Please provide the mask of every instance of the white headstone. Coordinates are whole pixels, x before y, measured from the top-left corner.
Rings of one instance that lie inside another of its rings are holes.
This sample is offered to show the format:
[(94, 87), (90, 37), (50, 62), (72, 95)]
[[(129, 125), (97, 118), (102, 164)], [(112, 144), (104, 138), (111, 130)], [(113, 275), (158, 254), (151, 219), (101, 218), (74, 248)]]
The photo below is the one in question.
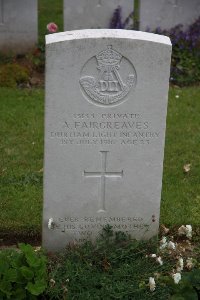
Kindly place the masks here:
[(38, 29), (37, 18), (37, 0), (0, 0), (0, 51), (9, 51), (13, 53), (24, 53), (32, 48), (36, 45), (37, 41)]
[(0, 25), (3, 25), (4, 23), (4, 0), (0, 0)]
[(82, 242), (88, 239), (94, 239), (106, 224), (113, 226), (113, 230), (125, 231), (137, 239), (150, 238), (158, 233), (160, 205), (167, 105), (170, 68), (171, 44), (168, 37), (141, 32), (121, 30), (106, 30), (100, 29), (74, 31), (54, 34), (46, 36), (46, 110), (45, 133), (45, 169), (43, 231), (43, 245), (50, 250), (58, 250), (64, 247), (68, 242)]
[(64, 30), (71, 30), (97, 28), (109, 28), (110, 21), (113, 15), (115, 9), (120, 5), (122, 8), (122, 19), (125, 20), (133, 11), (133, 0), (69, 0), (64, 0)]
[(196, 20), (200, 15), (200, 1), (198, 0), (140, 0), (140, 29), (145, 31), (148, 26), (152, 30), (158, 27), (162, 29), (169, 29), (179, 24), (183, 24), (185, 28), (186, 27)]

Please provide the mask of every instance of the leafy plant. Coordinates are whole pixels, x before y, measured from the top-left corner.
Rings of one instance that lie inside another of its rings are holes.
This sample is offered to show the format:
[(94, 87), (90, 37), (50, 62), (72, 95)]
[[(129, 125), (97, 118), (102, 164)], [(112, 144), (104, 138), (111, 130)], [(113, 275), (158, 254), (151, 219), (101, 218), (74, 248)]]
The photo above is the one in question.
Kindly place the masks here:
[(45, 46), (44, 42), (39, 44), (38, 44), (37, 48), (35, 48), (33, 52), (28, 54), (27, 57), (27, 58), (30, 63), (32, 68), (37, 71), (41, 73), (45, 72), (44, 71), (45, 63)]
[[(50, 257), (49, 264), (49, 285), (46, 292), (46, 296), (50, 299), (82, 299), (86, 300), (95, 299), (104, 299), (108, 300), (115, 299), (149, 299), (159, 299), (166, 299), (169, 295), (167, 286), (162, 287), (158, 285), (156, 290), (153, 294), (147, 286), (146, 282), (151, 274), (162, 268), (153, 260), (145, 256), (149, 253), (152, 253), (152, 249), (155, 249), (155, 243), (151, 241), (141, 242), (132, 239), (123, 232), (114, 232), (111, 226), (107, 224), (104, 228), (99, 238), (95, 243), (87, 242), (82, 245), (70, 245), (64, 252)], [(169, 267), (165, 265), (167, 271)]]
[[(173, 47), (172, 55), (171, 74), (170, 78), (171, 82), (180, 86), (184, 86), (194, 84), (200, 82), (200, 16), (197, 20), (185, 29), (182, 24), (177, 25), (169, 30), (164, 30), (159, 27), (154, 29), (147, 27), (146, 30), (148, 32), (152, 32), (156, 34), (166, 35), (166, 36), (170, 37)], [(139, 23), (139, 20), (136, 20), (136, 14), (132, 13), (127, 17), (125, 21), (122, 21), (122, 7), (118, 6), (115, 10), (111, 19), (110, 24), (110, 29), (134, 29), (132, 25), (130, 25), (130, 21), (132, 18), (135, 23)], [(134, 28), (138, 27), (134, 24)]]
[(3, 65), (7, 63), (12, 63), (14, 61), (13, 56), (13, 54), (11, 53), (6, 53), (0, 52), (0, 65)]
[(0, 69), (0, 86), (9, 87), (15, 87), (20, 84), (29, 82), (30, 73), (28, 69), (28, 68), (25, 67), (16, 63), (8, 63), (6, 64), (1, 66)]
[(43, 293), (46, 288), (47, 284), (47, 278), (46, 257), (40, 253), (36, 253), (31, 245), (21, 243), (19, 246), (19, 251), (13, 250), (2, 250), (0, 253), (0, 299), (4, 300), (5, 299), (21, 300), (26, 299), (37, 299), (37, 296)]
[(185, 29), (184, 29), (182, 24), (177, 25), (169, 30), (161, 30), (161, 28), (157, 28), (153, 31), (147, 28), (148, 33), (151, 31), (157, 34), (161, 34), (170, 37), (172, 43), (173, 49), (172, 55), (171, 76), (171, 81), (176, 84), (180, 85), (180, 86), (193, 84), (199, 82), (200, 78), (200, 16), (197, 20)]
[(196, 300), (200, 299), (200, 269), (193, 269), (192, 271), (188, 272), (183, 272), (181, 281), (177, 284), (175, 284), (173, 279), (171, 277), (165, 276), (161, 278), (161, 282), (165, 283), (169, 288), (170, 294), (170, 300)]

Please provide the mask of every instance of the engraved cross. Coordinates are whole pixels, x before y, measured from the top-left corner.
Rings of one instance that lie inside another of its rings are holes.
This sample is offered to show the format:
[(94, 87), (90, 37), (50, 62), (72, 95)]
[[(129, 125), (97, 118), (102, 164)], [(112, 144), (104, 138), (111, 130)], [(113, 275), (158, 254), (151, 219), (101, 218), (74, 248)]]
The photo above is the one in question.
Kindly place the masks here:
[(94, 171), (92, 172), (84, 171), (84, 176), (87, 177), (93, 177), (100, 178), (100, 192), (99, 207), (98, 212), (105, 212), (105, 196), (106, 182), (106, 178), (122, 178), (123, 176), (123, 170), (119, 172), (115, 172), (107, 171), (106, 166), (107, 168), (107, 155), (109, 151), (100, 151), (100, 152), (102, 156), (102, 160), (101, 171)]

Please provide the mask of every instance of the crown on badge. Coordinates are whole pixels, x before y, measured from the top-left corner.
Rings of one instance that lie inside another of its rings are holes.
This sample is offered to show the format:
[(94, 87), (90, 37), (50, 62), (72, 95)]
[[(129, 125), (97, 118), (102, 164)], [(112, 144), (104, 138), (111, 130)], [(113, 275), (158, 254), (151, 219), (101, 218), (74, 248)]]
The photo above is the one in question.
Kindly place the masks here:
[(119, 64), (122, 57), (122, 55), (117, 52), (118, 51), (113, 50), (111, 44), (110, 46), (106, 46), (108, 47), (107, 49), (102, 51), (98, 54), (96, 56), (97, 60), (99, 65), (117, 65)]

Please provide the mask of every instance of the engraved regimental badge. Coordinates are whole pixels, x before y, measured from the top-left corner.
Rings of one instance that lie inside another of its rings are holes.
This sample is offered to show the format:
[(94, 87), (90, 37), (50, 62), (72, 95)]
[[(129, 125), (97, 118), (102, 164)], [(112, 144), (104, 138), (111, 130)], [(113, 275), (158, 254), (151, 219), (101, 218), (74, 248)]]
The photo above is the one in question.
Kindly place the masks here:
[(136, 72), (131, 62), (126, 58), (116, 51), (112, 49), (112, 46), (107, 46), (107, 49), (102, 51), (98, 54), (87, 61), (83, 68), (81, 72), (80, 84), (84, 95), (89, 101), (97, 105), (110, 106), (119, 104), (127, 99), (126, 95), (127, 96), (131, 89), (136, 83)]

